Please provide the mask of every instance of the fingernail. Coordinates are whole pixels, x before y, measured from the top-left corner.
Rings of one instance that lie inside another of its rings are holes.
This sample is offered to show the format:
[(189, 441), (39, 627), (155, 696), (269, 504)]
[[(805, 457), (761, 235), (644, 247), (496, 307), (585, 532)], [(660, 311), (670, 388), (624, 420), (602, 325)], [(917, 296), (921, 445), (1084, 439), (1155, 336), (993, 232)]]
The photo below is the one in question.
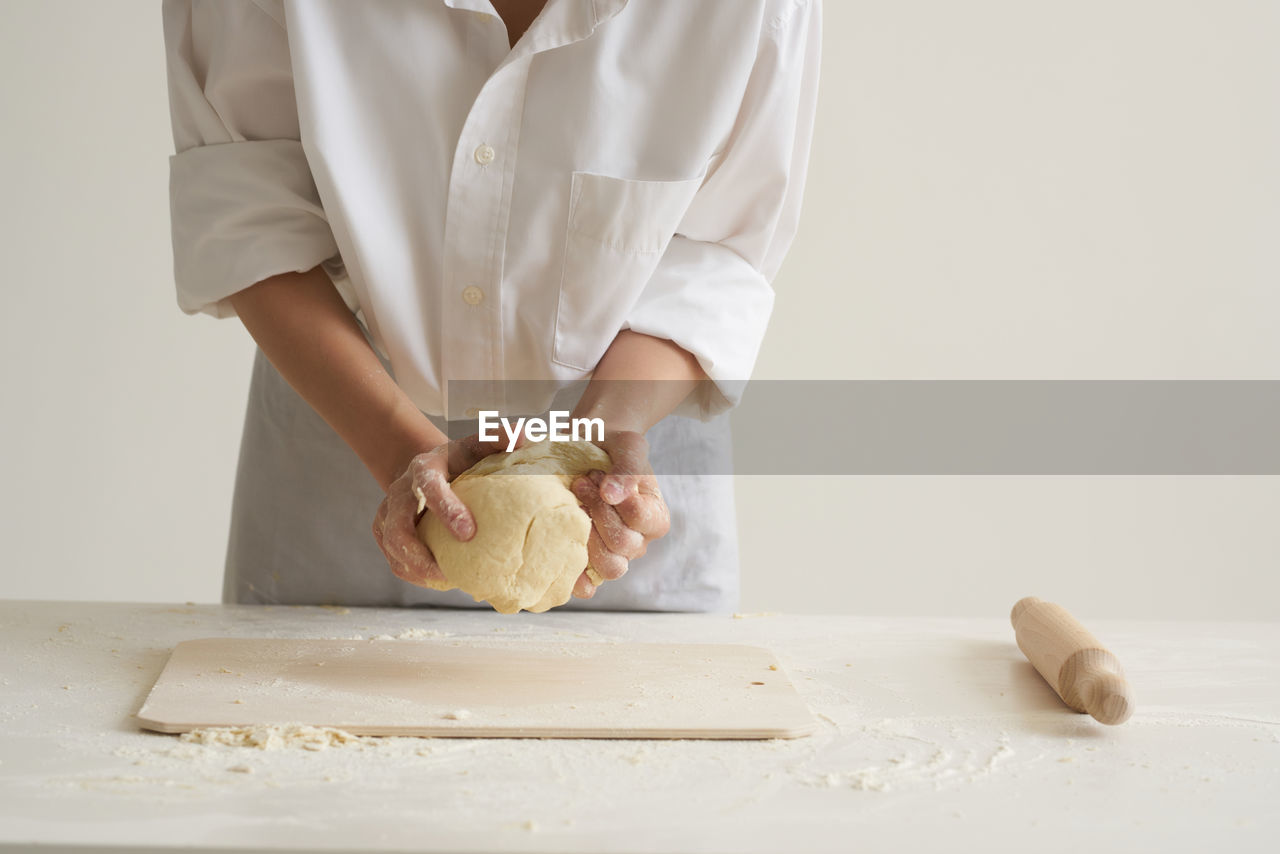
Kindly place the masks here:
[(616, 503), (621, 501), (625, 496), (625, 490), (614, 480), (607, 480), (601, 487), (601, 493), (605, 500), (611, 503)]
[(461, 512), (445, 523), (445, 527), (461, 540), (469, 539), (471, 535), (476, 533), (475, 528), (475, 520)]

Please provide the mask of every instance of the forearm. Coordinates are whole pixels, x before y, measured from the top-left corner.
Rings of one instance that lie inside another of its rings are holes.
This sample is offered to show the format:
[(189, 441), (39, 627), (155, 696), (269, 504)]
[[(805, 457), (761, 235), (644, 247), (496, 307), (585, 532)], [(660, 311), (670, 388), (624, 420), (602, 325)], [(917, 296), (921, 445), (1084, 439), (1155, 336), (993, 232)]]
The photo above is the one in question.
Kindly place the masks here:
[(607, 430), (627, 430), (643, 433), (676, 408), (693, 390), (699, 382), (707, 379), (695, 357), (671, 341), (625, 330), (618, 334), (593, 373), (592, 379), (574, 411), (573, 416), (601, 418)]
[(384, 490), (404, 471), (414, 456), (446, 440), (445, 436), (426, 418), (388, 375), (324, 270), (318, 267), (304, 273), (288, 273), (269, 278), (232, 296), (229, 300), (250, 333), (275, 368), (357, 454)]

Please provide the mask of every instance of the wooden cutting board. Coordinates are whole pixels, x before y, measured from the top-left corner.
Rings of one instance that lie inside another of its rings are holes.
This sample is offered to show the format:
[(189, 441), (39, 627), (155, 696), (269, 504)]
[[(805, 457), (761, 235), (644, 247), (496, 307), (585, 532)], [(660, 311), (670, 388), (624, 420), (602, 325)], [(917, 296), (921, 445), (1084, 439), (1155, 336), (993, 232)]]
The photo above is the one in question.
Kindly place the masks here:
[(441, 640), (373, 640), (210, 638), (179, 643), (137, 716), (143, 727), (162, 732), (183, 732), (199, 728), (293, 723), (337, 727), (355, 734), (464, 737), (763, 739), (800, 737), (812, 732), (814, 718), (768, 649), (742, 645), (683, 645), (597, 642), (496, 644)]

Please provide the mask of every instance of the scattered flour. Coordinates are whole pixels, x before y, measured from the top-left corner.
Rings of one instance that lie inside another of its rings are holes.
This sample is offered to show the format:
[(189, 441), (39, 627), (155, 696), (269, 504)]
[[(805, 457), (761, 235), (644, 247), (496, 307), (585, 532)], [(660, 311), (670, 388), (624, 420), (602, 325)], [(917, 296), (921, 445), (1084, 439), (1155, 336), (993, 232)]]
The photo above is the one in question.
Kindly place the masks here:
[(988, 759), (984, 765), (969, 777), (970, 781), (974, 781), (980, 777), (990, 775), (994, 772), (997, 766), (1015, 755), (1015, 751), (1006, 743), (1008, 737), (1005, 737)]
[(891, 787), (888, 781), (884, 779), (879, 768), (871, 767), (850, 772), (838, 773), (834, 772), (825, 774), (817, 781), (818, 785), (830, 788), (848, 788), (865, 791), (889, 791)]
[[(818, 767), (788, 769), (792, 776), (809, 786), (879, 792), (913, 790), (929, 787), (939, 791), (949, 784), (966, 782), (972, 783), (1006, 773), (1005, 765), (1017, 754), (1009, 745), (1009, 735), (1002, 731), (998, 733), (995, 746), (989, 753), (980, 746), (983, 739), (979, 733), (953, 726), (942, 732), (930, 724), (919, 730), (909, 719), (886, 719), (861, 726), (865, 738), (862, 745), (843, 768), (838, 764), (840, 753), (824, 756)], [(1032, 756), (1025, 762), (1037, 762), (1044, 756)]]
[(372, 640), (410, 640), (427, 639), (451, 637), (452, 633), (443, 631), (418, 628), (413, 628), (401, 631), (395, 634), (380, 634), (373, 637)]

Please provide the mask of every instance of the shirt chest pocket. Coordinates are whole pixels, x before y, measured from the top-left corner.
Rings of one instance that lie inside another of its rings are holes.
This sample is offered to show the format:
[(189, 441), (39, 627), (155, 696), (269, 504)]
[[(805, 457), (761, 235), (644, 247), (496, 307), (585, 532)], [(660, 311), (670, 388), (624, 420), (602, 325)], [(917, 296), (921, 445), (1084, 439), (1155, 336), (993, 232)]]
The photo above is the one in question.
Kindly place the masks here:
[(553, 361), (580, 370), (592, 370), (620, 329), (653, 272), (702, 181), (702, 177), (673, 181), (636, 180), (574, 171), (570, 189), (570, 205), (554, 334)]

